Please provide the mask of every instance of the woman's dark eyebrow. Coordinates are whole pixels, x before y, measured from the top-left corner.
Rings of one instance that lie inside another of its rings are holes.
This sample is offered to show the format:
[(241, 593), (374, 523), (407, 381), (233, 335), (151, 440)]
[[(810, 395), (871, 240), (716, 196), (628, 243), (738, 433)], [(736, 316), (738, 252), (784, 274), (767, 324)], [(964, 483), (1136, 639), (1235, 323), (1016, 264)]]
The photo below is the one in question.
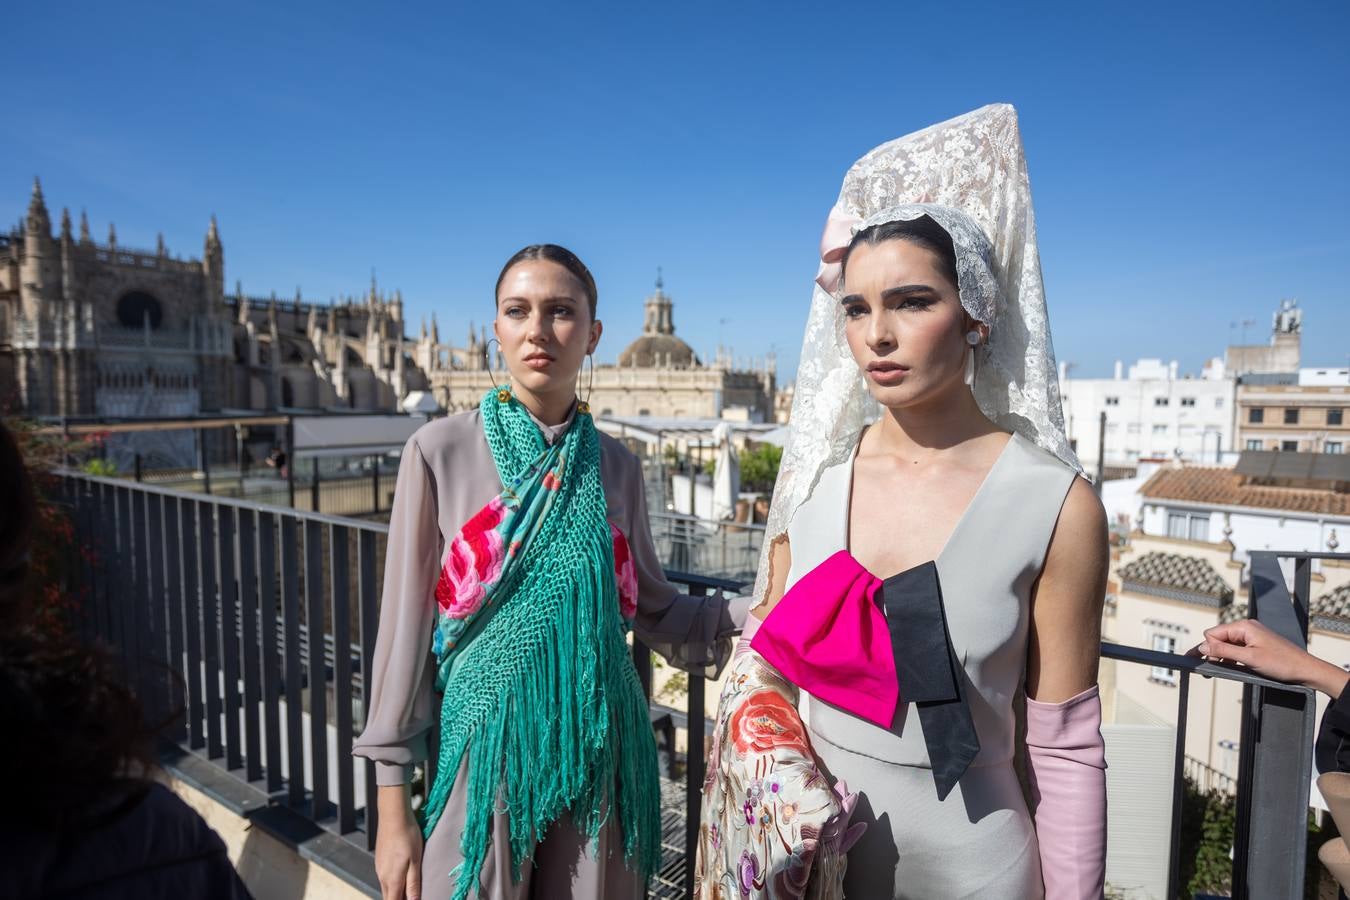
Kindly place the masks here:
[[(580, 302), (575, 298), (565, 295), (560, 295), (546, 298), (539, 302), (548, 303), (564, 302), (576, 305)], [(502, 298), (498, 303), (517, 302), (527, 303), (531, 302), (527, 298), (518, 296), (508, 296)]]
[[(908, 284), (886, 289), (882, 294), (882, 299), (885, 300), (895, 296), (902, 296), (914, 294), (934, 294), (939, 293), (931, 286), (920, 284)], [(859, 294), (852, 294), (842, 297), (839, 304), (844, 305), (851, 303), (863, 302), (863, 297)]]
[(882, 300), (888, 299), (894, 296), (925, 293), (936, 294), (936, 290), (930, 286), (921, 284), (912, 284), (908, 285), (903, 285), (887, 289), (882, 292)]

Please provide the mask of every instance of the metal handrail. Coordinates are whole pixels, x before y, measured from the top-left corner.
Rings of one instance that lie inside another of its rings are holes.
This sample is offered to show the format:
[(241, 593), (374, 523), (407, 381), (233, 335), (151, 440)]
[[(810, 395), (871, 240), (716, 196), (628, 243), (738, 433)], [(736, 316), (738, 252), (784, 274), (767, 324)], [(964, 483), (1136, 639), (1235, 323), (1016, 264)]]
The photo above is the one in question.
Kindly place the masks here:
[[(86, 559), (86, 583), (93, 587), (85, 621), (88, 636), (104, 638), (122, 650), (151, 713), (182, 708), (170, 736), (189, 752), (247, 783), (262, 785), (272, 799), (370, 853), (377, 828), (373, 764), (351, 758), (356, 702), (366, 709), (378, 606), (376, 540), (388, 525), (66, 471), (60, 480), (83, 541), (98, 543), (103, 559)], [(1189, 678), (1194, 674), (1244, 685), (1244, 732), (1238, 785), (1238, 840), (1234, 856), (1235, 897), (1298, 896), (1302, 887), (1314, 704), (1313, 691), (1263, 678), (1239, 667), (1114, 643), (1102, 643), (1102, 658), (1177, 671), (1179, 688), (1169, 868), (1170, 896), (1176, 896), (1180, 872), (1179, 836)], [(684, 721), (688, 747), (685, 770), (684, 896), (692, 894), (704, 765), (706, 679), (691, 672)], [(666, 577), (695, 595), (743, 589), (739, 581), (669, 570)], [(1252, 610), (1270, 610), (1274, 578), (1255, 553)], [(650, 700), (652, 663), (650, 650), (635, 643), (634, 662)], [(1296, 571), (1294, 609), (1307, 616), (1307, 578)], [(359, 764), (366, 771), (364, 810), (356, 805), (354, 774)], [(312, 774), (312, 781), (282, 777), (281, 732), (286, 732), (287, 771)], [(309, 630), (322, 621), (324, 653), (310, 654)], [(328, 748), (336, 743), (335, 790), (330, 798)], [(1301, 567), (1322, 554), (1290, 554)], [(164, 677), (171, 666), (179, 680)]]

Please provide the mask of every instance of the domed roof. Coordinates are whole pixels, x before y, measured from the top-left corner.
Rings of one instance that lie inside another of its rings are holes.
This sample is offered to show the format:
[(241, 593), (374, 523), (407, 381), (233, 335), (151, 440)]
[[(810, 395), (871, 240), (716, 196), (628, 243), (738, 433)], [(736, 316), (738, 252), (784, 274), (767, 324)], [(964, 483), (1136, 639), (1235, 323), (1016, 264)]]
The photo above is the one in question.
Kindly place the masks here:
[(655, 292), (646, 299), (643, 335), (631, 343), (619, 356), (619, 367), (660, 368), (691, 368), (702, 365), (693, 350), (688, 344), (674, 334), (673, 315), (673, 300), (663, 292), (663, 282), (658, 270)]
[(620, 355), (618, 364), (622, 367), (659, 368), (690, 368), (700, 364), (692, 348), (681, 339), (673, 335), (659, 334), (650, 334), (636, 338)]

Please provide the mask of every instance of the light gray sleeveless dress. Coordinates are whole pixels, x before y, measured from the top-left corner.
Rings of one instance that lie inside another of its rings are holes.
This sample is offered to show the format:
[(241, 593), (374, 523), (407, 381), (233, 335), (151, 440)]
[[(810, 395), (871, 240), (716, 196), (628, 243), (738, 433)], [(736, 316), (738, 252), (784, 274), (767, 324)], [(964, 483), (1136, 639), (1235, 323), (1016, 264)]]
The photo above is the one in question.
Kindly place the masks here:
[[(1030, 589), (1040, 573), (1053, 529), (1075, 473), (1053, 456), (1014, 433), (967, 508), (936, 561), (952, 646), (964, 669), (965, 687), (981, 750), (946, 800), (939, 801), (918, 716), (906, 705), (889, 731), (802, 692), (801, 711), (815, 752), (832, 781), (843, 780), (861, 796), (852, 820), (869, 822), (866, 833), (850, 852), (845, 891), (848, 898), (980, 898), (1022, 900), (1043, 896), (1036, 834), (1014, 766), (1015, 744), (1014, 700), (1023, 687), (1028, 644)], [(786, 587), (846, 546), (853, 457), (824, 471), (815, 492), (794, 516), (788, 532), (792, 559)]]

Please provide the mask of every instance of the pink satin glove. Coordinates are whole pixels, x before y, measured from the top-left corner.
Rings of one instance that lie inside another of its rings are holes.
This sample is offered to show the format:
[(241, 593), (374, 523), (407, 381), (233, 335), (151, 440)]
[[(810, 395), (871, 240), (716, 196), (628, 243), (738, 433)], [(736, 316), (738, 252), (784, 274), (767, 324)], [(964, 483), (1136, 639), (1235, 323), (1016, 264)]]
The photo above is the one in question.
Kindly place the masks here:
[(1026, 699), (1026, 738), (1029, 774), (1046, 900), (1084, 900), (1103, 897), (1106, 849), (1106, 802), (1104, 742), (1101, 733), (1101, 704), (1097, 685), (1063, 702), (1051, 704)]
[(820, 842), (822, 847), (831, 849), (841, 856), (845, 855), (861, 837), (868, 825), (864, 822), (851, 823), (851, 817), (858, 799), (858, 794), (849, 792), (846, 782), (841, 780), (834, 786), (834, 792), (840, 805), (840, 812), (829, 818), (821, 829)]

